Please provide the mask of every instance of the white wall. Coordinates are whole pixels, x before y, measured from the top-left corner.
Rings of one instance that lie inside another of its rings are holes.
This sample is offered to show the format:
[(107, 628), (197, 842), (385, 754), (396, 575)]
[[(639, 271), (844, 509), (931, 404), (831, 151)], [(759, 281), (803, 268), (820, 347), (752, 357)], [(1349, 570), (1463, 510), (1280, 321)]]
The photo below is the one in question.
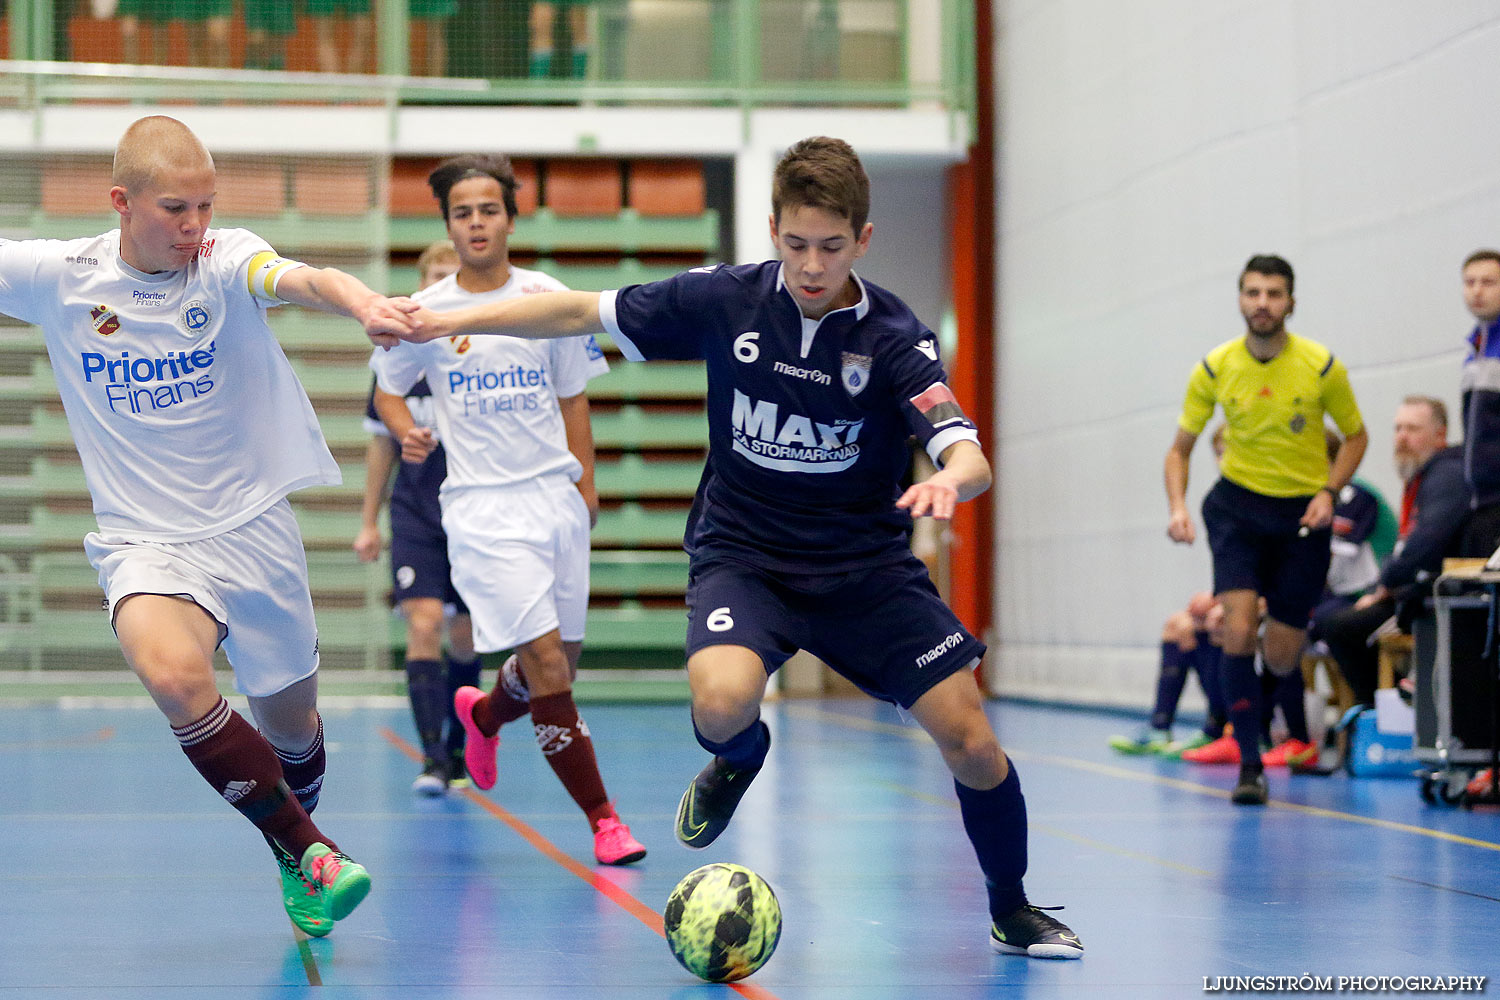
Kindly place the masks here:
[[(1461, 341), (1468, 328), (1457, 281), (1461, 259), (1475, 247), (1500, 245), (1500, 124), (1493, 109), (1500, 87), (1500, 6), (1487, 2), (1158, 0), (1004, 0), (997, 4), (999, 229), (997, 414), (1000, 422), (994, 661), (997, 690), (1080, 701), (1146, 705), (1153, 687), (1161, 618), (1210, 581), (1207, 547), (1170, 545), (1160, 471), (1190, 367), (1209, 347), (1244, 332), (1234, 296), (1238, 269), (1252, 252), (1280, 252), (1296, 267), (1298, 308), (1288, 327), (1329, 345), (1347, 364), (1373, 440), (1362, 470), (1396, 504), (1400, 493), (1390, 459), (1390, 419), (1403, 393), (1430, 392), (1456, 406)], [(1189, 495), (1194, 511), (1213, 475), (1205, 441), (1195, 453)]]

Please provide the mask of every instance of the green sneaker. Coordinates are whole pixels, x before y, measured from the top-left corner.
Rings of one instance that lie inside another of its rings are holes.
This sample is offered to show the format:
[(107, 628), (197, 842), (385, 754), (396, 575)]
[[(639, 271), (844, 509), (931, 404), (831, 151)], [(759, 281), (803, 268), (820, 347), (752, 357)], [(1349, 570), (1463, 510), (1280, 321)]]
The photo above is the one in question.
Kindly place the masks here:
[(1163, 756), (1181, 759), (1183, 752), (1198, 749), (1208, 745), (1214, 740), (1199, 729), (1190, 739), (1183, 741), (1173, 741), (1159, 753)]
[(301, 860), (301, 869), (310, 881), (319, 886), (330, 916), (334, 921), (346, 918), (363, 900), (371, 888), (370, 878), (365, 868), (340, 852), (334, 851), (322, 843), (314, 843), (307, 848)]
[(334, 922), (328, 914), (326, 904), (319, 887), (304, 875), (296, 860), (287, 852), (277, 845), (273, 845), (280, 872), (284, 908), (292, 923), (310, 937), (320, 937), (328, 935), (333, 930)]
[(1160, 754), (1173, 743), (1170, 730), (1153, 729), (1148, 727), (1143, 729), (1135, 737), (1115, 736), (1109, 738), (1109, 744), (1115, 751), (1129, 755)]

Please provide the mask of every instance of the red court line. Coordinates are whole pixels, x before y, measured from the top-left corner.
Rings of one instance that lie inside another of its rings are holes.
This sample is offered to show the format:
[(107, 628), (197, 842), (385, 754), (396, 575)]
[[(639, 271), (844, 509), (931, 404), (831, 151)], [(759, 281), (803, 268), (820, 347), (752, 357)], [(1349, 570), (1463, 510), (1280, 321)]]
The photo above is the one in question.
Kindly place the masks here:
[[(465, 797), (505, 824), (539, 852), (592, 887), (638, 920), (660, 937), (665, 938), (662, 918), (655, 909), (643, 903), (617, 884), (572, 858), (515, 815), (497, 804), (473, 787), (460, 790)], [(386, 726), (379, 730), (382, 737), (415, 763), (422, 764), (422, 753)], [(749, 983), (739, 982), (725, 985), (751, 1000), (780, 1000), (774, 993)]]

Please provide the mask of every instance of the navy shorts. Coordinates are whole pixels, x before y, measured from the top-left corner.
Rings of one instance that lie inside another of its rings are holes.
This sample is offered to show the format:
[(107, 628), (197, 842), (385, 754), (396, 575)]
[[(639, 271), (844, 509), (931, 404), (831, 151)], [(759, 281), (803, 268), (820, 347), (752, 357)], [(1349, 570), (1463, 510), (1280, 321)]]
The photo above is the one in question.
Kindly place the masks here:
[(1306, 536), (1299, 535), (1300, 521), (1311, 497), (1275, 498), (1256, 493), (1221, 478), (1204, 499), (1202, 510), (1213, 560), (1215, 594), (1236, 590), (1250, 590), (1265, 598), (1269, 617), (1297, 629), (1307, 628), (1312, 610), (1323, 596), (1330, 561), (1331, 528), (1310, 531)]
[(441, 513), (435, 500), (427, 505), (405, 502), (393, 495), (390, 507), (391, 541), (391, 563), (393, 579), (393, 598), (397, 603), (410, 598), (435, 598), (454, 606), (458, 613), (467, 613), (467, 608), (452, 584), (446, 535), (441, 526)]
[(688, 618), (687, 656), (709, 646), (726, 644), (747, 648), (759, 655), (770, 675), (799, 648), (807, 650), (871, 696), (909, 709), (928, 689), (982, 657), (986, 647), (965, 629), (934, 588), (924, 565), (914, 557), (895, 564), (852, 573), (814, 576), (776, 573), (717, 556), (700, 561), (691, 569), (687, 593)]

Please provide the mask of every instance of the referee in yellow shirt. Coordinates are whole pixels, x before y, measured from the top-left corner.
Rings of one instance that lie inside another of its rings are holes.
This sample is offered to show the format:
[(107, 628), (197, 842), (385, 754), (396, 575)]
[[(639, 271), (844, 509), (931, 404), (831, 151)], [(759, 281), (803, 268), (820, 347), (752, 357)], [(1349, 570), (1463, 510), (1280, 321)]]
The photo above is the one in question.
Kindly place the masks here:
[[(1170, 507), (1169, 536), (1178, 543), (1192, 544), (1196, 532), (1185, 499), (1190, 452), (1217, 405), (1223, 409), (1228, 428), (1220, 478), (1204, 499), (1202, 511), (1213, 559), (1214, 589), (1225, 610), (1222, 675), (1229, 717), (1240, 752), (1240, 775), (1231, 800), (1241, 805), (1262, 805), (1268, 800), (1259, 747), (1260, 689), (1254, 666), (1259, 619), (1258, 598), (1265, 598), (1267, 615), (1263, 652), (1265, 666), (1281, 677), (1298, 667), (1310, 613), (1323, 590), (1330, 559), (1331, 523), (1335, 497), (1356, 471), (1369, 440), (1343, 364), (1323, 345), (1287, 332), (1284, 322), (1294, 309), (1294, 273), (1287, 261), (1275, 255), (1251, 257), (1239, 278), (1239, 305), (1247, 327), (1246, 335), (1213, 348), (1192, 370), (1176, 435), (1165, 459), (1165, 484)], [(1345, 438), (1330, 466), (1324, 436), (1325, 413), (1332, 418)]]

